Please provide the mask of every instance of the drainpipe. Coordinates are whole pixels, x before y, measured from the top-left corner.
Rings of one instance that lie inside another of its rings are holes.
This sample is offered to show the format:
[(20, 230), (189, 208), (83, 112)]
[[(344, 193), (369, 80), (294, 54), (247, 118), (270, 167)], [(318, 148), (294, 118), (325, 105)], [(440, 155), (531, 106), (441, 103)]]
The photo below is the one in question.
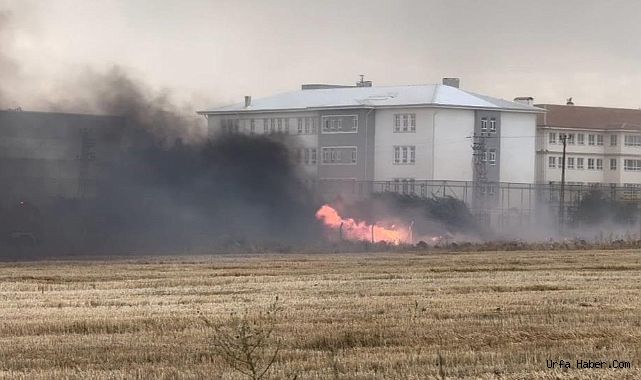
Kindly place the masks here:
[[(365, 127), (366, 127), (365, 134), (365, 150), (364, 154), (365, 162), (365, 173), (364, 177), (367, 182), (368, 180), (368, 174), (367, 170), (368, 166), (367, 164), (368, 160), (368, 119), (370, 114), (374, 109), (375, 108), (370, 108), (366, 115), (365, 122), (366, 120)], [(373, 182), (374, 178), (372, 178)]]
[(438, 109), (434, 109), (433, 117), (432, 130), (432, 172), (431, 174), (432, 178), (430, 179), (435, 180), (435, 175), (435, 137), (436, 127), (435, 122)]

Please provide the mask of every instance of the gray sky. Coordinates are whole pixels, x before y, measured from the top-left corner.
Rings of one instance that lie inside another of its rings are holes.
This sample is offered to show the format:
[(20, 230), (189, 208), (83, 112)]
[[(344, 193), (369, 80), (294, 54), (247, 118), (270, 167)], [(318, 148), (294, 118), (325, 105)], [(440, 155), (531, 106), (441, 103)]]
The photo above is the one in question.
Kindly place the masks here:
[[(321, 82), (351, 84), (362, 74), (377, 85), (438, 83), (444, 77), (460, 77), (462, 89), (507, 99), (517, 96), (534, 96), (536, 102), (562, 103), (572, 95), (576, 104), (641, 108), (641, 1), (546, 0), (530, 1), (506, 0), (309, 1), (301, 0), (41, 0), (0, 0), (0, 10), (10, 11), (9, 27), (2, 38), (2, 52), (19, 64), (19, 71), (10, 75), (20, 78), (20, 88), (47, 94), (85, 66), (101, 70), (117, 64), (156, 89), (171, 89), (177, 99), (195, 109), (242, 100), (243, 95), (263, 96), (299, 88), (300, 84)], [(5, 69), (0, 77), (4, 82), (15, 83)]]

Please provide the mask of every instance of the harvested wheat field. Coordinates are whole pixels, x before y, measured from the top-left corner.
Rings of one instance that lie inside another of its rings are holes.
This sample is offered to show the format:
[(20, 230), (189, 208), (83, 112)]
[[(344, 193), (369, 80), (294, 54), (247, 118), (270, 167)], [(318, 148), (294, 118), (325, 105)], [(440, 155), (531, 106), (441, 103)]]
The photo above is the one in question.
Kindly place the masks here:
[[(152, 257), (100, 261), (76, 260), (0, 264), (0, 379), (240, 379), (251, 378), (251, 364), (257, 376), (266, 368), (263, 379), (641, 379), (641, 251), (531, 252), (299, 255)], [(577, 359), (594, 368), (577, 368)]]

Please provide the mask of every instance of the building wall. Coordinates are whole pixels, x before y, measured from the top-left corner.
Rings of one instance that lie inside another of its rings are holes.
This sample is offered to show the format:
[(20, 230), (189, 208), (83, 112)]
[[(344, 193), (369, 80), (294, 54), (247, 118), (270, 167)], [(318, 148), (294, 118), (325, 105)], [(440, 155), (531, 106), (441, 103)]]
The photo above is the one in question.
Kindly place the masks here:
[(434, 116), (434, 139), (429, 144), (432, 148), (432, 155), (433, 159), (432, 163), (433, 175), (431, 179), (439, 180), (472, 181), (473, 179), (472, 141), (471, 137), (474, 133), (475, 111), (471, 110), (453, 109), (436, 109)]
[[(301, 173), (304, 177), (315, 178), (318, 176), (318, 167), (320, 163), (320, 151), (318, 139), (320, 126), (320, 113), (313, 111), (303, 111), (301, 112), (278, 112), (243, 114), (219, 115), (211, 115), (207, 117), (208, 129), (208, 134), (210, 138), (215, 138), (218, 134), (229, 132), (262, 135), (273, 133), (272, 128), (271, 121), (274, 120), (275, 132), (278, 132), (278, 119), (282, 120), (281, 130), (280, 132), (292, 137), (295, 155), (303, 149), (317, 149), (317, 160), (315, 165), (310, 162), (300, 162)], [(302, 127), (302, 133), (299, 133), (298, 120), (301, 119)], [(305, 124), (307, 120), (311, 123), (307, 129)], [(252, 119), (254, 128), (252, 133)], [(316, 126), (315, 133), (314, 130), (314, 122)], [(289, 127), (285, 131), (285, 126)], [(232, 127), (231, 131), (227, 128)]]
[[(434, 110), (425, 108), (395, 108), (391, 109), (376, 109), (376, 131), (374, 144), (375, 160), (375, 169), (374, 176), (375, 180), (386, 181), (400, 178), (411, 179), (431, 179), (433, 175), (432, 171), (433, 157), (433, 124)], [(395, 162), (395, 147), (415, 147), (415, 163), (409, 163)], [(405, 132), (401, 124), (400, 131), (395, 131), (396, 115), (415, 115), (415, 132), (409, 130)]]
[(119, 159), (121, 133), (125, 125), (125, 120), (119, 117), (50, 113), (9, 111), (0, 111), (0, 195), (3, 202), (12, 202), (18, 200), (26, 200), (35, 202), (60, 197), (64, 198), (95, 197), (98, 183), (109, 180), (114, 162)]
[(499, 180), (502, 182), (525, 183), (536, 183), (536, 114), (505, 112), (501, 112), (501, 159)]
[[(373, 143), (376, 132), (374, 111), (369, 109), (352, 109), (348, 110), (324, 110), (319, 113), (320, 122), (319, 127), (318, 144), (320, 151), (318, 171), (318, 179), (341, 179), (372, 180), (375, 162), (374, 155)], [(341, 151), (340, 162), (323, 161), (323, 153), (324, 149)], [(337, 121), (341, 122), (342, 131), (331, 130)], [(352, 163), (351, 150), (356, 149), (356, 161)], [(356, 122), (356, 131), (352, 127), (352, 122)]]
[[(574, 159), (574, 168), (569, 167), (566, 161), (566, 182), (586, 184), (595, 183), (604, 183), (620, 185), (635, 183), (641, 183), (641, 171), (625, 170), (624, 159), (641, 159), (641, 147), (625, 146), (625, 135), (641, 135), (638, 131), (632, 130), (628, 131), (618, 130), (607, 131), (603, 130), (555, 128), (538, 128), (537, 134), (542, 142), (539, 154), (543, 160), (537, 164), (539, 174), (536, 179), (541, 183), (556, 182), (561, 181), (561, 160), (563, 148), (558, 136), (562, 133), (574, 135), (574, 143), (568, 144), (566, 148), (567, 159)], [(601, 159), (603, 163), (602, 169), (590, 169), (588, 165), (588, 159)], [(584, 164), (583, 170), (577, 167), (577, 158), (583, 158)], [(549, 161), (550, 156), (556, 158), (556, 164), (554, 168), (550, 168)], [(616, 160), (616, 168), (611, 170), (610, 159)], [(598, 135), (603, 136), (603, 144), (598, 146)], [(594, 135), (595, 145), (590, 145), (590, 135)], [(550, 141), (550, 133), (555, 134), (555, 142)], [(612, 144), (611, 136), (616, 136), (615, 144)], [(580, 143), (579, 135), (583, 135), (583, 144)]]

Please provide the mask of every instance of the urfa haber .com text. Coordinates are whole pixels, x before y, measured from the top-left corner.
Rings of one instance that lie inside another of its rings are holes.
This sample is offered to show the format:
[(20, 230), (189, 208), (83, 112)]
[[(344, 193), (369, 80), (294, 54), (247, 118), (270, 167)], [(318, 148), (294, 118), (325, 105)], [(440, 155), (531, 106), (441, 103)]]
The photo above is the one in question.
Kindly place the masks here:
[(613, 360), (609, 362), (605, 361), (601, 361), (583, 360), (579, 359), (574, 362), (575, 366), (573, 367), (573, 361), (563, 360), (554, 361), (552, 360), (546, 360), (546, 364), (547, 368), (552, 369), (556, 368), (563, 369), (577, 368), (578, 369), (596, 369), (619, 368), (631, 368), (630, 362), (625, 361)]

